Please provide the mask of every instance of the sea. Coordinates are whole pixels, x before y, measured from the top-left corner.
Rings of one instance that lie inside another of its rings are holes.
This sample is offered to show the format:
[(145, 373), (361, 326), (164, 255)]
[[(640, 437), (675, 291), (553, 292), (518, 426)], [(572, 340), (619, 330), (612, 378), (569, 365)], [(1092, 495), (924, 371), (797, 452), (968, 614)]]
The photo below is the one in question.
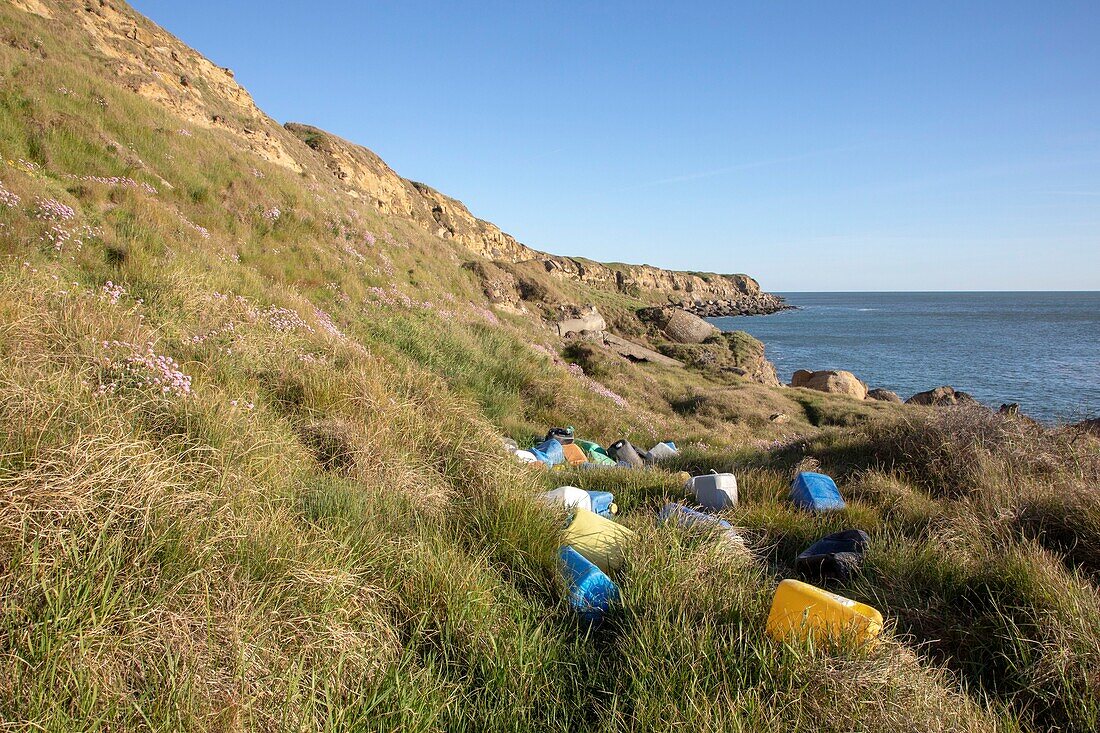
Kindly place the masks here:
[(788, 382), (796, 369), (842, 369), (851, 371), (871, 387), (885, 387), (905, 399), (917, 392), (948, 384), (995, 409), (1003, 403), (1018, 403), (1022, 412), (1046, 424), (1065, 423), (1100, 416), (1100, 291), (1083, 292), (800, 292), (778, 293), (797, 309), (764, 316), (708, 318), (723, 331), (743, 330), (762, 341), (782, 380)]

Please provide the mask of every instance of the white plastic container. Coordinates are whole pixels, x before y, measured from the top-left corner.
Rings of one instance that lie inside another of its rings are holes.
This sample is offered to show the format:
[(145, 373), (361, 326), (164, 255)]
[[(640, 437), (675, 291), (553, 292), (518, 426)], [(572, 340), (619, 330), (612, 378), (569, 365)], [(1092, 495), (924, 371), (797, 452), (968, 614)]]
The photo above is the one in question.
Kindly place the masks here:
[(657, 444), (650, 449), (647, 454), (650, 462), (656, 463), (675, 456), (679, 455), (679, 451), (667, 442), (662, 442)]
[(543, 493), (539, 497), (547, 502), (560, 503), (568, 507), (578, 507), (592, 512), (591, 496), (588, 492), (579, 488), (571, 486), (563, 486)]
[(693, 493), (697, 504), (712, 510), (720, 510), (738, 505), (738, 493), (736, 477), (731, 473), (713, 473), (692, 477), (687, 485), (689, 492)]

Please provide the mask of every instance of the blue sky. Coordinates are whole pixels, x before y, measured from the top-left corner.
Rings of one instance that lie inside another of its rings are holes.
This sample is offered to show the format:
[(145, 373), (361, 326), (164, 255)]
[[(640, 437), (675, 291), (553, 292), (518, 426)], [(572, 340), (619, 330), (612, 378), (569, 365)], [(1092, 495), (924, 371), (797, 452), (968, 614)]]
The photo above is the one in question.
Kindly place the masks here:
[(365, 2), (316, 0), (311, 3), (136, 0), (134, 6), (222, 66), (230, 66), (264, 110), (279, 120), (311, 123), (373, 149), (402, 175), (433, 185), (532, 246), (557, 253), (678, 268), (751, 273), (769, 290), (1100, 289), (1100, 2), (942, 3), (771, 2), (767, 3), (525, 2)]

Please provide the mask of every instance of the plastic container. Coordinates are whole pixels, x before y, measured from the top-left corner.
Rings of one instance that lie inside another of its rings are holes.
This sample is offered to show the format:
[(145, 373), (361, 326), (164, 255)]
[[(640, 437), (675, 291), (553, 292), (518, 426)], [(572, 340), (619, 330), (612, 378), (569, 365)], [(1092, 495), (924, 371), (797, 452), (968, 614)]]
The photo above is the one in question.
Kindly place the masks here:
[(791, 484), (790, 497), (796, 505), (814, 511), (827, 511), (844, 509), (846, 505), (833, 479), (824, 474), (809, 472), (801, 472)]
[(518, 461), (522, 463), (536, 463), (540, 461), (531, 451), (525, 450), (516, 450), (513, 454)]
[(563, 533), (564, 543), (571, 546), (599, 568), (606, 573), (619, 568), (623, 562), (626, 547), (633, 538), (633, 532), (609, 519), (600, 516), (588, 510), (577, 508), (570, 523)]
[(614, 442), (608, 449), (608, 454), (619, 464), (634, 468), (639, 468), (644, 466), (644, 460), (631, 443), (624, 439)]
[(662, 442), (657, 444), (650, 449), (647, 454), (650, 463), (657, 463), (663, 460), (677, 456), (679, 453), (674, 444), (669, 442)]
[(604, 448), (597, 443), (594, 442), (577, 439), (573, 443), (580, 447), (586, 454), (590, 462), (603, 465), (615, 465), (616, 461), (608, 453)]
[(611, 605), (619, 600), (619, 593), (617, 587), (605, 573), (569, 545), (561, 549), (560, 554), (562, 570), (569, 587), (569, 601), (572, 608), (586, 620), (597, 621), (610, 609)]
[(540, 460), (550, 466), (554, 466), (563, 463), (565, 460), (563, 448), (562, 444), (555, 439), (549, 439), (529, 450)]
[(582, 449), (574, 443), (570, 443), (562, 446), (563, 454), (566, 462), (572, 466), (578, 466), (588, 462), (587, 457)]
[(617, 513), (618, 509), (614, 501), (614, 497), (613, 493), (604, 491), (588, 491), (591, 504), (589, 509), (600, 516), (610, 517)]
[(712, 473), (699, 476), (692, 477), (688, 485), (689, 491), (694, 494), (697, 504), (712, 510), (719, 510), (738, 505), (738, 493), (736, 477), (731, 473)]
[(743, 547), (745, 543), (743, 539), (729, 522), (717, 516), (703, 513), (679, 503), (667, 503), (658, 514), (658, 524), (675, 524), (683, 528), (694, 529), (701, 531), (710, 531)]
[(556, 427), (551, 428), (546, 435), (546, 440), (556, 439), (563, 445), (573, 444), (574, 440), (574, 428), (572, 426), (564, 428)]
[(862, 642), (873, 642), (883, 629), (883, 616), (874, 608), (796, 580), (787, 579), (781, 582), (776, 590), (766, 626), (768, 634), (779, 641), (793, 637), (804, 638), (809, 634), (823, 633), (832, 637), (850, 635), (856, 640)]
[(588, 492), (579, 488), (571, 486), (562, 486), (539, 495), (544, 501), (560, 503), (568, 507), (577, 507), (592, 511), (591, 495)]
[(861, 566), (866, 546), (870, 539), (867, 533), (861, 530), (847, 530), (829, 535), (814, 543), (797, 557), (795, 563), (795, 570), (803, 577), (812, 578), (845, 580), (858, 571)]

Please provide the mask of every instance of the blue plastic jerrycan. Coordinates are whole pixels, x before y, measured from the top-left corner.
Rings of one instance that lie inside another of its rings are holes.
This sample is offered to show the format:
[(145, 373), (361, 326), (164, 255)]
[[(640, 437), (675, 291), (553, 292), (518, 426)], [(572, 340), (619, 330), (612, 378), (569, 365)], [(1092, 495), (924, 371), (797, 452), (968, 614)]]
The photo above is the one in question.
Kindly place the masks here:
[(610, 609), (611, 605), (619, 600), (619, 592), (612, 580), (597, 567), (570, 546), (564, 546), (560, 552), (562, 569), (569, 586), (570, 605), (580, 615), (588, 621), (597, 621)]
[(800, 472), (792, 483), (790, 493), (790, 497), (796, 505), (815, 511), (824, 511), (844, 509), (846, 505), (833, 479), (824, 474), (809, 472)]
[(614, 502), (614, 497), (613, 493), (604, 491), (588, 491), (591, 503), (591, 511), (608, 518), (612, 517), (617, 511), (617, 507)]
[(551, 467), (563, 463), (565, 459), (563, 448), (561, 443), (555, 439), (551, 438), (544, 441), (530, 450), (533, 455), (541, 461)]

